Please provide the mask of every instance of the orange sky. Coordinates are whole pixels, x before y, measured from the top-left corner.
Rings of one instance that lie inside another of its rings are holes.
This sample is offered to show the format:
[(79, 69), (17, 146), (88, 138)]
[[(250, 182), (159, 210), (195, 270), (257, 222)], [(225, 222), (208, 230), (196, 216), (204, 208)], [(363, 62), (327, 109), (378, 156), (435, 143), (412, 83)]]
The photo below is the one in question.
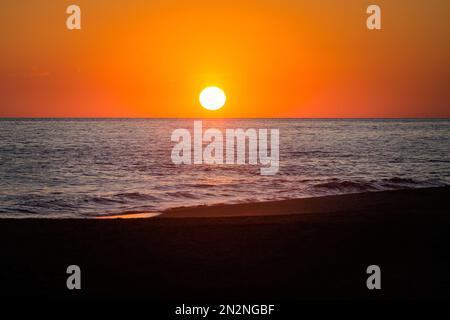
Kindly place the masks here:
[[(229, 0), (225, 1), (197, 0), (129, 0), (125, 1), (89, 0), (53, 1), (31, 0), (3, 2), (0, 14), (1, 45), (0, 58), (0, 117), (450, 117), (450, 0), (349, 1), (335, 0)], [(202, 88), (212, 85), (220, 86), (227, 93), (227, 104), (219, 111), (206, 111), (198, 104), (198, 95)], [(382, 31), (368, 31), (365, 25), (366, 9), (369, 4), (379, 4), (382, 9)], [(82, 12), (82, 31), (66, 30), (66, 7), (73, 3), (80, 5)]]

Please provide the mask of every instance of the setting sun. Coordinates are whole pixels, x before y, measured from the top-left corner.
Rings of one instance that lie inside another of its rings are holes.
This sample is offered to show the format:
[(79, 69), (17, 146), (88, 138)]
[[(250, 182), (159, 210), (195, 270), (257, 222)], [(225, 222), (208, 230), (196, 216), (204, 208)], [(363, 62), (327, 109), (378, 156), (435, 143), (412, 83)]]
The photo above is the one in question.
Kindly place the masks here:
[(224, 92), (224, 91), (217, 87), (206, 87), (201, 93), (199, 99), (200, 103), (205, 109), (210, 110), (217, 110), (221, 108), (225, 104), (226, 100), (226, 96)]

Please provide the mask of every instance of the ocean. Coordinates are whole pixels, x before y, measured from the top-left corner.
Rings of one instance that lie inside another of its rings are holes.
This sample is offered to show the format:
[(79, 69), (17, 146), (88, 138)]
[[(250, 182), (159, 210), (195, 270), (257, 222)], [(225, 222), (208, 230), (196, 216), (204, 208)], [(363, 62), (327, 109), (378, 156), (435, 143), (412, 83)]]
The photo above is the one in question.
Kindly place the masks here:
[(280, 129), (280, 162), (278, 174), (271, 176), (262, 176), (258, 165), (176, 165), (171, 162), (171, 150), (176, 143), (171, 141), (171, 133), (178, 128), (193, 129), (194, 119), (0, 119), (0, 217), (88, 218), (146, 212), (158, 213), (168, 208), (223, 203), (238, 203), (374, 191), (445, 186), (450, 184), (450, 120), (350, 119), (237, 119), (203, 120), (203, 128), (217, 128), (224, 131), (229, 128)]

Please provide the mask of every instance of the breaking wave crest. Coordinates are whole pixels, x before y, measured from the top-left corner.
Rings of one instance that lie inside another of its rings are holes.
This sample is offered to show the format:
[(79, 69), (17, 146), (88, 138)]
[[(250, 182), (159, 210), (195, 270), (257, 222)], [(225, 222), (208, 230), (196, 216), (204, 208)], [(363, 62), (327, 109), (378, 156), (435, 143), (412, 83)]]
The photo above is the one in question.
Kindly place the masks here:
[(332, 193), (334, 191), (338, 194), (345, 192), (365, 192), (378, 191), (402, 189), (436, 187), (442, 187), (448, 185), (445, 183), (440, 181), (424, 180), (418, 180), (407, 178), (394, 177), (392, 178), (387, 178), (379, 180), (363, 181), (365, 180), (354, 180), (356, 181), (334, 179), (333, 181), (326, 182), (313, 185), (312, 188), (316, 190), (326, 190)]

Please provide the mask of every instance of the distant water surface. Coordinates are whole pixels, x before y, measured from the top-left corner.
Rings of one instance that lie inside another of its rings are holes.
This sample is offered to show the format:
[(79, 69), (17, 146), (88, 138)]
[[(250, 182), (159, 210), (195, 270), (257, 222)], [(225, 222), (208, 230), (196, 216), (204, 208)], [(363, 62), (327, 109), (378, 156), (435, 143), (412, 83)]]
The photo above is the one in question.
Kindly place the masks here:
[(141, 212), (156, 212), (173, 207), (206, 204), (247, 202), (372, 191), (441, 186), (450, 185), (450, 120), (322, 120), (264, 119), (203, 120), (203, 128), (217, 128), (223, 131), (227, 128), (276, 128), (280, 130), (280, 170), (276, 176), (260, 176), (260, 166), (242, 165), (222, 165), (218, 166), (198, 165), (173, 165), (170, 156), (174, 143), (170, 141), (172, 131), (177, 128), (193, 129), (193, 120), (153, 119), (0, 119), (0, 217), (90, 217)]

